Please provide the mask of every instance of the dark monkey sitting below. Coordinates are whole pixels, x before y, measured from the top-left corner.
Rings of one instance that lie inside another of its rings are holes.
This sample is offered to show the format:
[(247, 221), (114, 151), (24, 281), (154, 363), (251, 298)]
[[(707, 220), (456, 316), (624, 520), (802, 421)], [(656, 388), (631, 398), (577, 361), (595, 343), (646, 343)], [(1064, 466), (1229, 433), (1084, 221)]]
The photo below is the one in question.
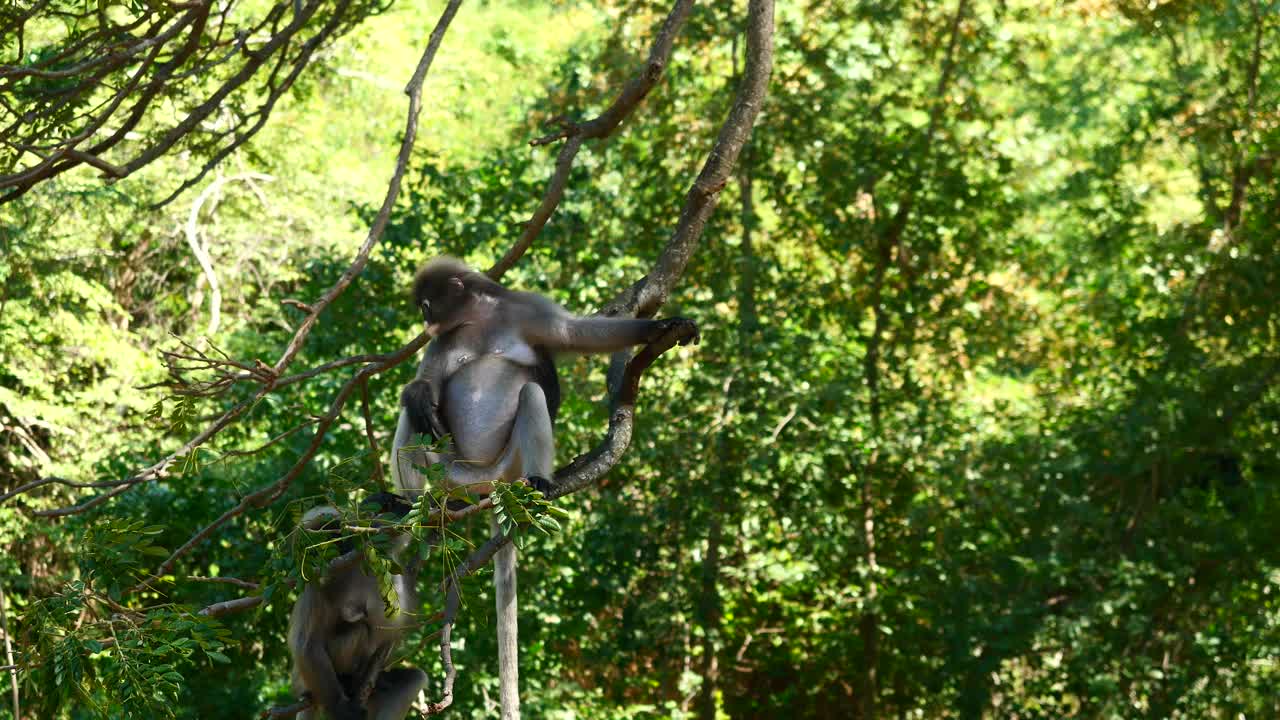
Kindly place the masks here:
[[(404, 720), (428, 676), (417, 668), (383, 668), (405, 632), (417, 621), (418, 597), (416, 589), (418, 562), (406, 563), (404, 575), (392, 576), (400, 612), (390, 620), (376, 579), (365, 574), (358, 559), (328, 573), (325, 578), (308, 583), (297, 600), (291, 616), (288, 640), (294, 660), (293, 683), (296, 694), (309, 696), (313, 705), (297, 716), (303, 720), (326, 718), (337, 720)], [(311, 509), (302, 518), (303, 527), (310, 530), (336, 529), (341, 517), (333, 507), (324, 506)], [(401, 497), (381, 492), (367, 500), (364, 506), (376, 512), (402, 516), (411, 508)], [(349, 541), (338, 544), (343, 554), (351, 550)]]

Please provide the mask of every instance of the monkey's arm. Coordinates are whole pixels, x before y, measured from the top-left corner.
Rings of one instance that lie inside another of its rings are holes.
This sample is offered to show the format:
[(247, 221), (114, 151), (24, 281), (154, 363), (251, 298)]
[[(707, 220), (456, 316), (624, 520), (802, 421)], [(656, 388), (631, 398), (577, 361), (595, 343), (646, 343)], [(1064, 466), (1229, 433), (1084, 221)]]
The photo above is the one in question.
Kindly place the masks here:
[(437, 440), (448, 433), (439, 412), (439, 395), (428, 380), (416, 379), (403, 388), (401, 398), (401, 404), (408, 416), (410, 426), (414, 434), (426, 434)]
[(365, 708), (359, 697), (349, 697), (338, 678), (338, 673), (333, 668), (333, 660), (329, 660), (329, 652), (325, 650), (324, 636), (334, 630), (331, 628), (315, 628), (297, 658), (298, 672), (311, 695), (311, 701), (322, 707), (335, 720), (364, 720)]
[(685, 325), (692, 327), (691, 336), (680, 344), (699, 341), (696, 325), (690, 320), (683, 318), (672, 318), (659, 320), (647, 319), (575, 316), (550, 300), (532, 293), (520, 293), (521, 300), (513, 318), (523, 336), (531, 345), (544, 347), (554, 352), (609, 353), (654, 341), (673, 328)]
[(365, 666), (355, 676), (355, 681), (352, 686), (361, 705), (367, 704), (375, 688), (378, 678), (384, 667), (393, 647), (393, 642), (382, 642), (368, 659)]
[(427, 434), (437, 440), (449, 433), (439, 411), (446, 371), (446, 355), (441, 351), (442, 343), (432, 342), (428, 347), (421, 362), (415, 379), (402, 389), (401, 404), (407, 414), (411, 429), (416, 434)]

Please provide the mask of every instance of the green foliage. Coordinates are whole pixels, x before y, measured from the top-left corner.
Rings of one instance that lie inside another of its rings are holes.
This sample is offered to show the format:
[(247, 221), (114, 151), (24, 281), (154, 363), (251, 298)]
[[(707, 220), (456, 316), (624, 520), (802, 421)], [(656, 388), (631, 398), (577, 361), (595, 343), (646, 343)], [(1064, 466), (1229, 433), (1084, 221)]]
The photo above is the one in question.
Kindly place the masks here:
[(556, 507), (537, 490), (525, 483), (495, 483), (490, 495), (500, 528), (510, 537), (518, 548), (524, 548), (529, 530), (536, 530), (547, 537), (563, 529), (559, 521), (569, 518), (568, 512)]
[[(1274, 3), (899, 3), (779, 2), (775, 80), (758, 126), (665, 314), (695, 318), (703, 344), (666, 353), (646, 375), (629, 453), (603, 484), (550, 504), (524, 484), (500, 484), (493, 497), (501, 526), (521, 543), (538, 530), (537, 549), (520, 557), (522, 695), (526, 717), (865, 717), (871, 670), (881, 718), (1274, 717), (1280, 673), (1280, 408), (1279, 259), (1280, 35)], [(439, 7), (396, 6), (335, 45), (300, 96), (285, 99), (253, 146), (233, 155), (196, 220), (222, 286), (222, 327), (204, 343), (211, 291), (185, 240), (192, 197), (149, 211), (146, 198), (190, 174), (195, 160), (175, 154), (115, 186), (74, 172), (0, 210), (0, 493), (40, 477), (120, 480), (174, 449), (253, 389), (211, 398), (165, 397), (157, 351), (184, 342), (272, 364), (302, 315), (280, 300), (317, 298), (347, 266), (382, 193), (403, 114), (402, 85)], [(358, 501), (374, 490), (411, 362), (369, 380), (377, 452), (372, 453), (355, 400), (283, 497), (216, 530), (147, 594), (120, 593), (155, 571), (160, 547), (176, 548), (251, 491), (280, 479), (312, 439), (306, 420), (328, 407), (349, 368), (279, 389), (161, 478), (58, 524), (25, 513), (79, 502), (107, 489), (46, 485), (0, 506), (0, 575), (23, 656), (23, 695), (36, 717), (209, 717), (290, 700), (284, 630), (298, 582), (321, 577), (342, 538), (363, 550), (367, 571), (385, 579), (399, 569), (387, 544), (404, 535), (426, 560), (425, 613), (439, 608), (438, 583), (490, 535), (486, 517), (440, 525), (438, 511), (465, 494), (430, 491), (402, 521), (336, 535), (295, 532), (302, 509), (329, 503), (352, 529), (377, 525)], [(421, 145), (392, 221), (364, 272), (324, 314), (293, 368), (394, 349), (420, 331), (404, 290), (416, 265), (442, 251), (484, 266), (506, 251), (543, 191), (556, 151), (524, 145), (553, 116), (592, 117), (638, 69), (669, 2), (580, 3), (496, 1), (463, 8), (429, 79)], [(740, 3), (697, 3), (661, 84), (611, 140), (586, 144), (558, 211), (507, 282), (587, 313), (642, 275), (667, 238), (741, 70)], [(459, 673), (453, 716), (488, 718), (496, 687), (491, 588), (484, 576), (467, 580), (454, 644)], [(595, 444), (609, 420), (602, 359), (560, 358), (564, 403), (555, 429), (561, 463)], [(188, 576), (252, 578), (266, 602), (216, 623), (192, 612), (252, 592)], [(441, 674), (426, 627), (406, 642), (407, 661)]]
[(146, 576), (149, 565), (168, 556), (168, 550), (153, 543), (153, 538), (163, 532), (165, 528), (158, 526), (147, 526), (141, 521), (107, 519), (86, 529), (81, 539), (85, 551), (79, 555), (80, 569), (87, 582), (98, 586), (113, 599), (118, 600), (123, 589)]
[[(71, 583), (57, 593), (33, 603), (24, 614), (22, 644), (27, 665), (24, 699), (39, 717), (55, 717), (68, 705), (83, 702), (96, 706), (95, 698), (105, 694), (112, 698), (112, 707), (96, 709), (102, 717), (178, 717), (177, 701), (193, 675), (232, 662), (222, 651), (232, 639), (232, 631), (215, 621), (174, 607), (156, 606), (145, 612), (133, 612), (95, 595), (86, 583)], [(67, 631), (66, 617), (96, 618), (88, 630)], [(111, 609), (109, 617), (102, 612)]]

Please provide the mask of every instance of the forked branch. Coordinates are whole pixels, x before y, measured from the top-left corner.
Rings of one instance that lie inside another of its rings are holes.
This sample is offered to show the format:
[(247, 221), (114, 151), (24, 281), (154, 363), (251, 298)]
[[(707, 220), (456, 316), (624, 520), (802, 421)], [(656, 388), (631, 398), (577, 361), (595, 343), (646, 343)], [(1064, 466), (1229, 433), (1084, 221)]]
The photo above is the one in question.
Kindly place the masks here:
[(559, 153), (554, 170), (539, 206), (523, 229), (520, 238), (486, 274), (496, 281), (517, 263), (532, 244), (562, 200), (574, 162), (584, 140), (608, 138), (636, 108), (658, 83), (670, 61), (675, 38), (683, 28), (693, 4), (693, 0), (678, 0), (665, 20), (652, 45), (645, 65), (637, 76), (628, 82), (611, 105), (596, 118), (582, 122), (575, 122), (562, 117), (558, 121), (560, 128), (556, 132), (529, 142), (534, 146), (546, 145), (561, 139), (566, 140)]

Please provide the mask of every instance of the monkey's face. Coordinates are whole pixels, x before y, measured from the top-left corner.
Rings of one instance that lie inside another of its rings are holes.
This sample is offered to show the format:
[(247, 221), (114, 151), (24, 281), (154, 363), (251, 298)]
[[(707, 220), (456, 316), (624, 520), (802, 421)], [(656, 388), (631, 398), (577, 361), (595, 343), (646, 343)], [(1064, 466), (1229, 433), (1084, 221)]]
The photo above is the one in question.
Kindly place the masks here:
[(435, 282), (423, 283), (420, 287), (419, 306), (422, 313), (425, 330), (430, 336), (435, 337), (451, 330), (460, 323), (466, 306), (466, 291), (463, 281), (455, 276), (441, 278)]

